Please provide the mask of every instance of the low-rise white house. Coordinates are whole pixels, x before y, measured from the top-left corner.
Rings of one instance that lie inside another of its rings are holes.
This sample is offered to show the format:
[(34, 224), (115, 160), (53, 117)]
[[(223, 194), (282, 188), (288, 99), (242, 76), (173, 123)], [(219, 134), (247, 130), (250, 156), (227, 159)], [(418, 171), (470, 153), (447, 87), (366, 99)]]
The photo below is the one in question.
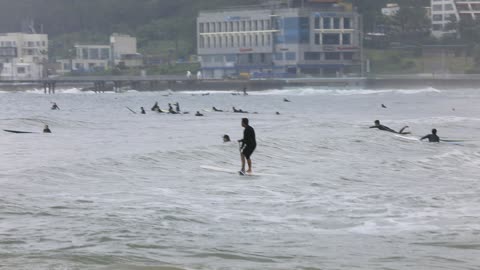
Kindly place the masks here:
[(137, 39), (128, 35), (113, 34), (110, 38), (110, 45), (75, 45), (75, 57), (71, 59), (62, 59), (57, 61), (60, 65), (60, 69), (56, 72), (63, 74), (73, 71), (80, 72), (90, 72), (108, 69), (120, 65), (127, 67), (135, 67), (143, 65), (143, 58), (137, 51)]

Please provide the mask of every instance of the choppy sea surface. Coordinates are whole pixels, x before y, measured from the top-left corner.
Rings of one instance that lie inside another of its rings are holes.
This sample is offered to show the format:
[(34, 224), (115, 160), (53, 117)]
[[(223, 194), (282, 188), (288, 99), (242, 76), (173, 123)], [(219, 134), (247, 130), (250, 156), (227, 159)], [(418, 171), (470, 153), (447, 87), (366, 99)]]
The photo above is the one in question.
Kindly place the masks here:
[[(92, 94), (73, 89), (60, 91), (55, 95), (44, 95), (38, 90), (23, 92), (0, 92), (0, 129), (40, 132), (47, 123), (54, 134), (0, 134), (0, 269), (263, 269), (329, 269), (401, 270), (414, 269), (480, 269), (480, 90), (441, 91), (431, 88), (414, 90), (342, 90), (298, 89), (258, 92), (236, 97), (229, 92), (130, 92), (119, 94)], [(222, 135), (229, 134), (236, 142), (243, 134), (240, 119), (246, 115), (257, 132), (258, 147), (253, 156), (254, 170), (266, 174), (261, 176), (242, 177), (235, 174), (206, 170), (200, 166), (214, 166), (234, 171), (240, 168), (238, 143), (222, 143)], [(368, 128), (376, 119), (396, 130), (408, 125), (413, 137), (421, 137), (437, 127), (440, 137), (463, 142), (433, 144), (400, 138), (392, 134)], [(156, 100), (163, 109), (169, 103), (179, 102), (186, 115), (153, 114), (150, 109)], [(211, 106), (230, 111), (232, 106), (258, 114), (212, 113)], [(147, 109), (147, 115), (133, 114), (126, 106), (138, 112), (141, 105)], [(51, 102), (56, 102), (62, 110), (50, 111)], [(196, 111), (202, 112), (205, 117), (194, 117)]]

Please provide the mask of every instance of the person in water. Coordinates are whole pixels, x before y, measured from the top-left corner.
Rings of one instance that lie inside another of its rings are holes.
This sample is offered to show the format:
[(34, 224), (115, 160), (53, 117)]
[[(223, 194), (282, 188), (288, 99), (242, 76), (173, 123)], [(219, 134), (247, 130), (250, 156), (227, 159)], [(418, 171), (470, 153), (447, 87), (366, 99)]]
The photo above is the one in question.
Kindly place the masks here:
[(223, 110), (220, 110), (215, 107), (212, 108), (214, 112), (223, 112)]
[(168, 112), (171, 114), (177, 114), (177, 113), (173, 108), (171, 104), (169, 102), (168, 106), (169, 106)]
[(288, 102), (286, 103), (292, 102), (286, 98), (284, 98), (284, 102)]
[(52, 133), (51, 130), (50, 130), (48, 125), (45, 125), (44, 130), (43, 128), (43, 133)]
[(237, 109), (234, 107), (232, 108), (234, 113), (249, 113), (240, 109)]
[(440, 139), (438, 135), (437, 136), (437, 131), (436, 129), (432, 129), (432, 134), (427, 135), (421, 138), (420, 140), (423, 140), (428, 139), (429, 141), (430, 142), (434, 142), (439, 143), (440, 141)]
[(244, 87), (243, 90), (243, 95), (246, 96), (248, 95), (247, 91), (247, 87)]
[(160, 108), (158, 104), (158, 103), (157, 101), (151, 109), (153, 111), (158, 111)]
[(141, 114), (146, 114), (144, 107), (141, 107)]
[(59, 106), (54, 102), (52, 106), (51, 110), (60, 110)]
[(231, 140), (229, 136), (230, 135), (225, 134), (223, 137), (223, 141), (224, 143), (231, 142)]
[(202, 117), (205, 115), (201, 114), (198, 110), (195, 115), (195, 116)]
[(411, 133), (403, 131), (409, 127), (407, 126), (404, 127), (398, 132), (388, 127), (381, 124), (379, 120), (375, 120), (375, 125), (370, 127), (371, 128), (376, 128), (383, 131), (386, 131), (398, 134), (406, 135)]
[[(244, 134), (243, 139), (237, 142), (242, 143), (241, 148), (241, 158), (242, 166), (240, 172), (242, 174), (248, 173), (252, 173), (252, 165), (251, 156), (255, 150), (257, 145), (256, 142), (256, 138), (254, 128), (249, 125), (249, 121), (248, 118), (243, 118), (241, 122), (242, 127), (244, 127)], [(248, 169), (249, 170), (245, 171), (245, 165), (246, 161), (248, 164)]]
[(180, 111), (180, 107), (179, 102), (176, 102), (175, 104), (176, 108), (176, 112), (179, 113), (180, 113), (181, 109)]

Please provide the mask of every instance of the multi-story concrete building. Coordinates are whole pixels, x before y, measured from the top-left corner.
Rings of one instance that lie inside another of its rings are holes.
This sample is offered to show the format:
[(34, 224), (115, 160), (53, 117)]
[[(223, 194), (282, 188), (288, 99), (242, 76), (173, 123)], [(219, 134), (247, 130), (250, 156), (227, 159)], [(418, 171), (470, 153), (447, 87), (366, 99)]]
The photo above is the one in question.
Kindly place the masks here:
[(480, 0), (431, 0), (431, 8), (432, 30), (432, 34), (437, 37), (440, 37), (446, 34), (456, 33), (456, 29), (451, 25), (463, 19), (480, 19)]
[(4, 80), (35, 79), (39, 79), (45, 77), (47, 74), (45, 67), (48, 62), (48, 35), (42, 34), (12, 33), (7, 33), (5, 34), (0, 34), (0, 79)]
[(115, 33), (110, 37), (110, 41), (112, 53), (112, 60), (115, 65), (123, 65), (127, 67), (137, 67), (143, 65), (143, 57), (137, 51), (137, 39), (128, 35), (117, 34)]
[(290, 1), (285, 4), (278, 3), (265, 7), (242, 7), (219, 11), (202, 11), (197, 20), (198, 44), (198, 52), (204, 78), (220, 78), (248, 73), (252, 76), (261, 77), (288, 77), (300, 74), (319, 76), (337, 76), (347, 73), (354, 73), (360, 70), (360, 24), (359, 15), (353, 11), (351, 6), (344, 4), (339, 0), (305, 0), (301, 1)]
[(73, 71), (82, 72), (90, 72), (104, 70), (118, 65), (122, 65), (126, 67), (135, 67), (143, 65), (143, 57), (137, 53), (137, 42), (136, 38), (125, 35), (113, 34), (110, 38), (110, 45), (75, 45), (75, 57), (71, 59), (63, 59), (56, 61), (61, 65), (57, 72), (63, 74)]

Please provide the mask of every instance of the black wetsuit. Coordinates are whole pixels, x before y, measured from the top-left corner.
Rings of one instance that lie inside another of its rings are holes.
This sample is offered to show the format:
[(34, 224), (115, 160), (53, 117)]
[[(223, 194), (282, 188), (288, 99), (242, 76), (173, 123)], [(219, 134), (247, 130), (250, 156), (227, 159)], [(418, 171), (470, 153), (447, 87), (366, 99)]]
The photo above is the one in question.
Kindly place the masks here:
[(250, 126), (247, 126), (244, 131), (244, 138), (239, 142), (242, 142), (242, 152), (247, 159), (250, 159), (251, 155), (252, 155), (256, 148), (256, 138), (254, 129)]
[(421, 138), (421, 140), (428, 139), (430, 143), (431, 142), (438, 142), (436, 143), (440, 142), (440, 140), (439, 136), (438, 136), (434, 134), (431, 134), (427, 135)]
[(49, 128), (45, 128), (43, 131), (43, 133), (52, 133), (50, 129)]

